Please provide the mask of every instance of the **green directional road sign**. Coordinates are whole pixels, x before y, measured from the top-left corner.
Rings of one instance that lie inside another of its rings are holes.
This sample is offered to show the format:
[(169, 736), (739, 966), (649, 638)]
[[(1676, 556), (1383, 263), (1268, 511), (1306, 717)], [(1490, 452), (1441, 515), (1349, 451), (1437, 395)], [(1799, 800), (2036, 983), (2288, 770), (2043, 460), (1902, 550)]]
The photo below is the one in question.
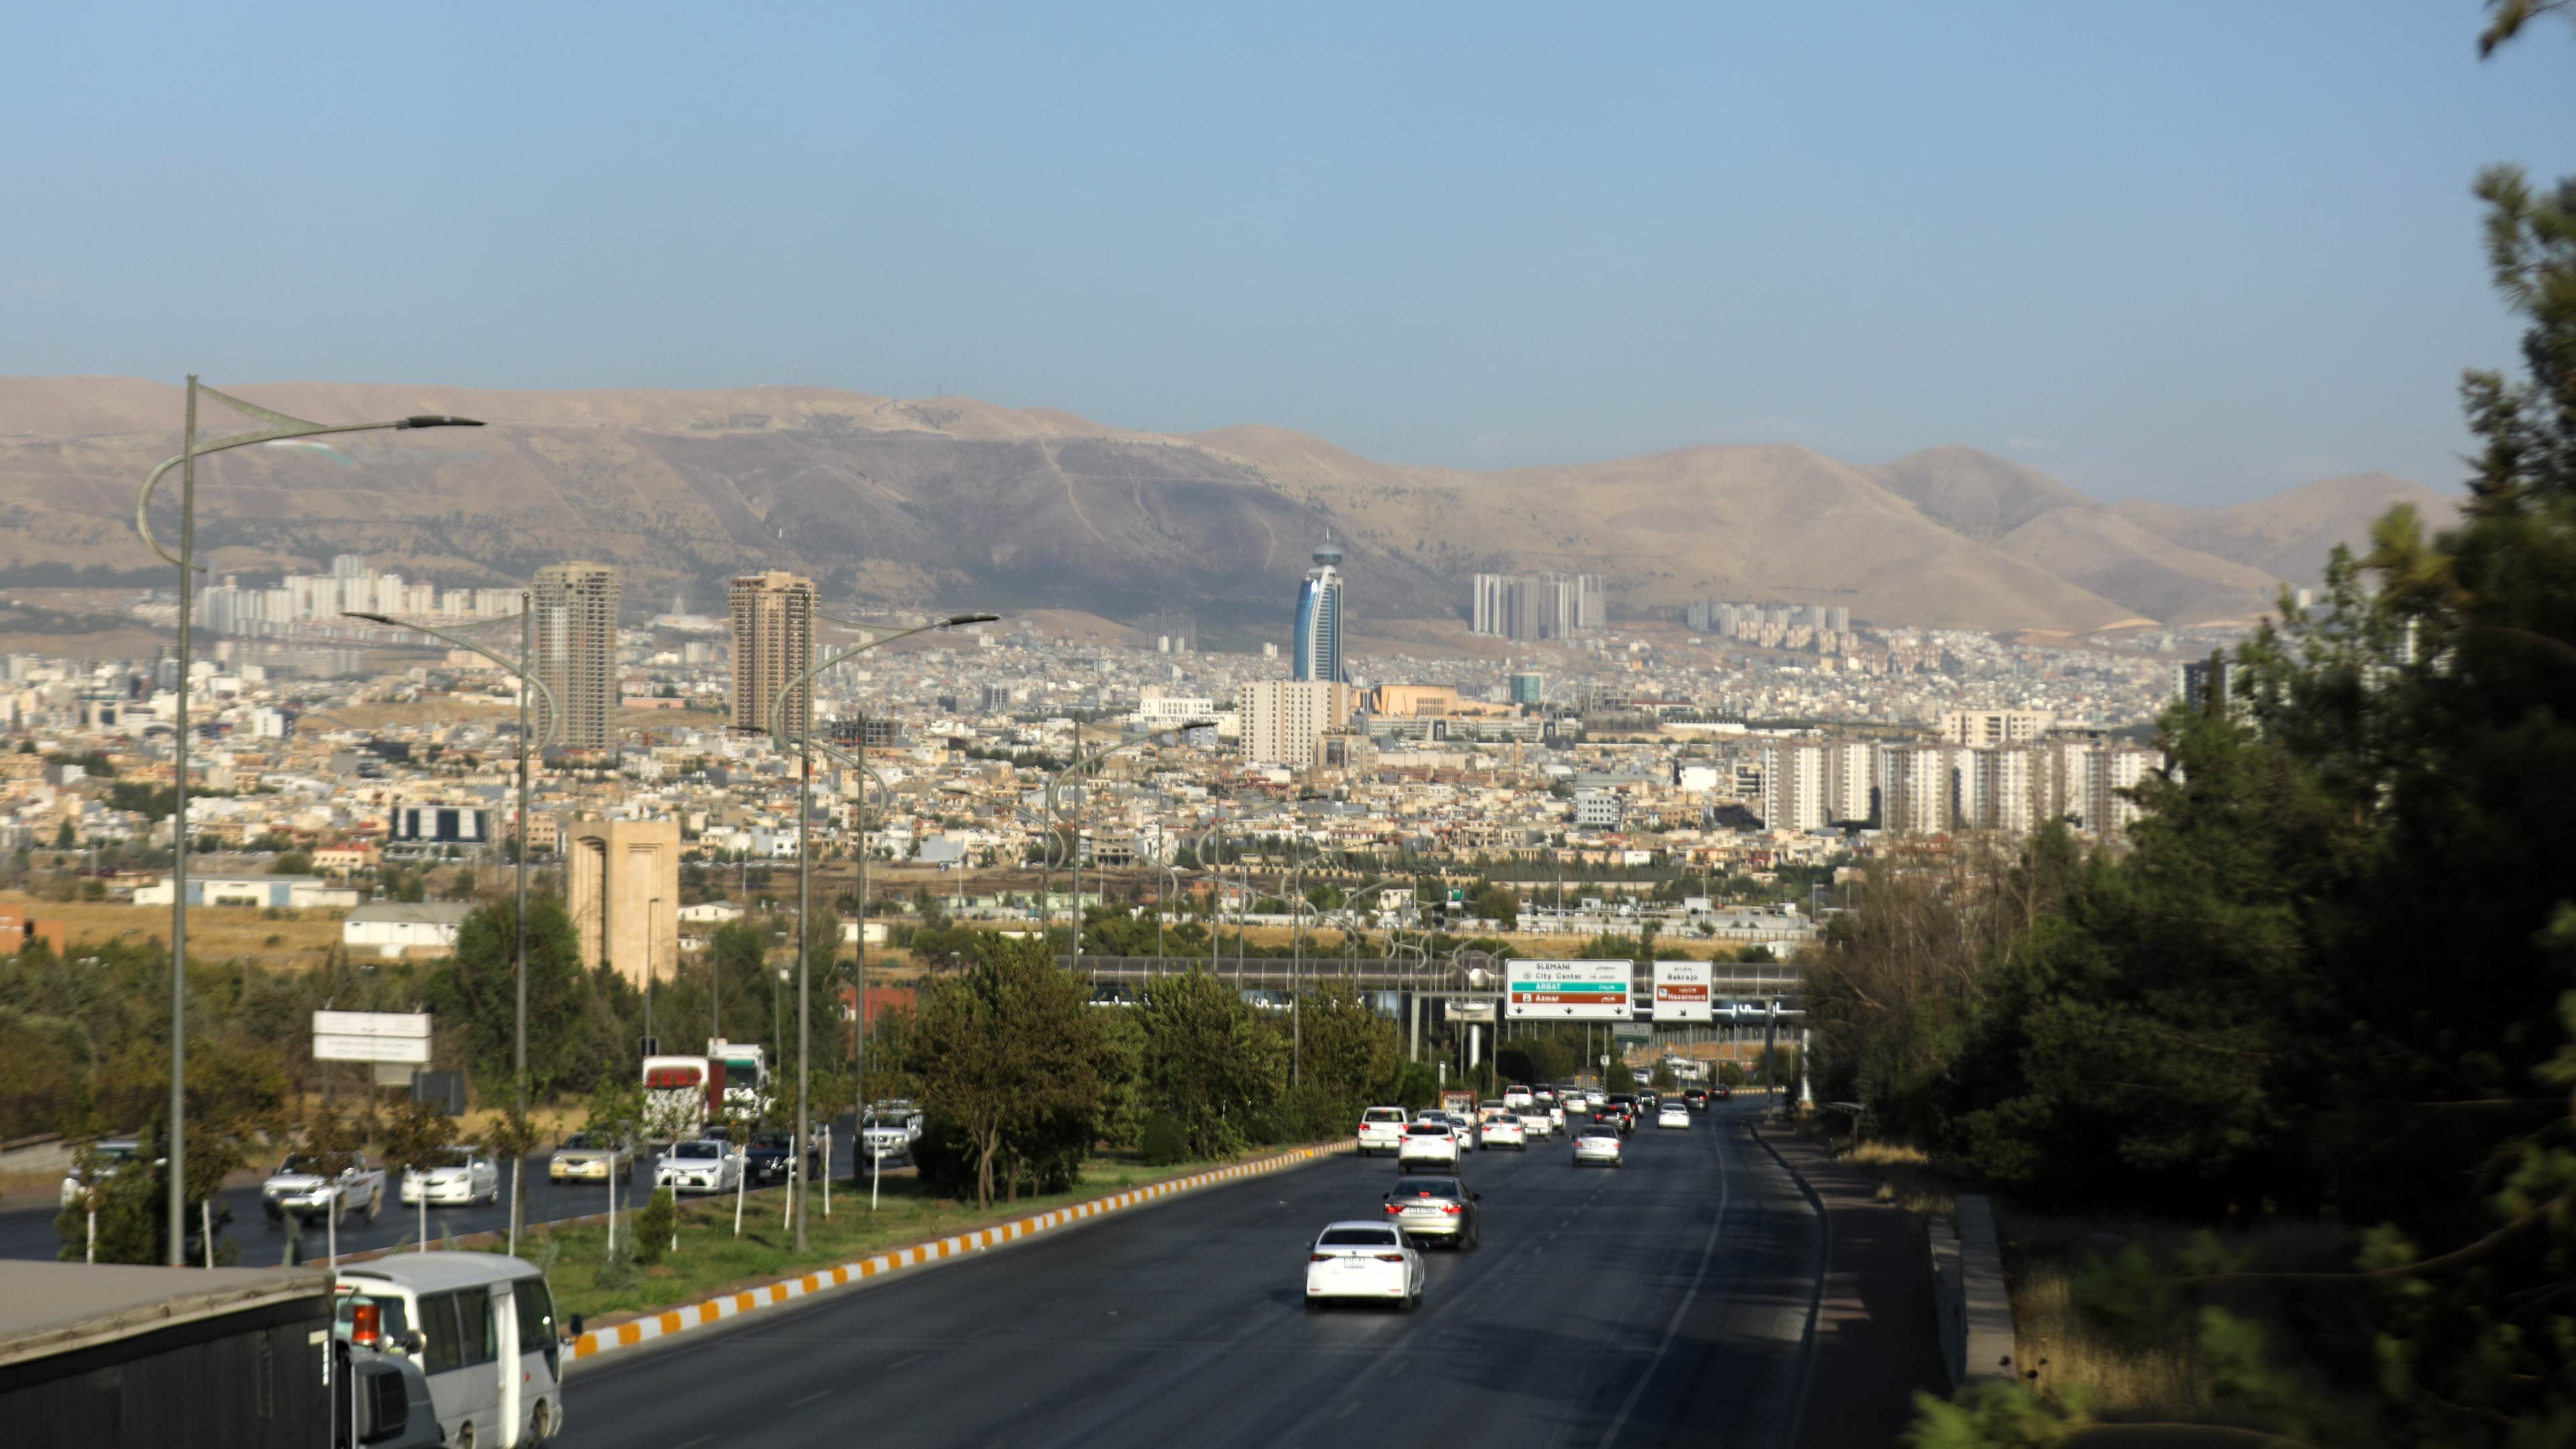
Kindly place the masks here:
[(1508, 980), (1507, 1015), (1514, 1019), (1627, 1021), (1631, 1018), (1632, 966), (1625, 960), (1513, 961), (1505, 963)]

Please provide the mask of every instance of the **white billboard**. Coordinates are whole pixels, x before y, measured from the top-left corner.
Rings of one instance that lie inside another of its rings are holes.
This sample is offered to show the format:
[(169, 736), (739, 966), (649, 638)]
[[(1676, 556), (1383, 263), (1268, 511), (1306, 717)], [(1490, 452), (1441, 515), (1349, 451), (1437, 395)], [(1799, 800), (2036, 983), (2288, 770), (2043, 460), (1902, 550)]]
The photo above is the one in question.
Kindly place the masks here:
[(372, 1013), (316, 1010), (313, 1014), (313, 1054), (315, 1061), (357, 1061), (425, 1065), (430, 1061), (431, 1017), (425, 1013)]
[(1653, 967), (1653, 1020), (1657, 1022), (1712, 1022), (1712, 969), (1709, 963), (1700, 961), (1656, 961)]
[(1631, 1016), (1632, 967), (1626, 960), (1513, 960), (1502, 963), (1509, 983), (1507, 1015), (1514, 1019), (1627, 1021)]

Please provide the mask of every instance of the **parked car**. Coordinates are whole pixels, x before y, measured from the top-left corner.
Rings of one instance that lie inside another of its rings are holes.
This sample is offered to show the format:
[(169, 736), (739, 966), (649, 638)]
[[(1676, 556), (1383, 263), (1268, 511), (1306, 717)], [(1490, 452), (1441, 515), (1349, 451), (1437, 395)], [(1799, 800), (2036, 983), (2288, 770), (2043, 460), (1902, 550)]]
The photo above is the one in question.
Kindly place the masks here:
[(584, 1132), (565, 1138), (549, 1159), (548, 1172), (552, 1181), (589, 1181), (604, 1182), (613, 1177), (622, 1182), (631, 1181), (636, 1152), (632, 1142), (613, 1142), (603, 1135)]
[(476, 1203), (498, 1203), (501, 1193), (497, 1163), (486, 1151), (456, 1144), (443, 1150), (437, 1159), (425, 1167), (405, 1170), (398, 1198), (406, 1206), (427, 1202), (432, 1205), (466, 1205)]
[(709, 1138), (675, 1143), (655, 1167), (654, 1188), (670, 1188), (676, 1195), (684, 1192), (717, 1193), (735, 1190), (741, 1182), (745, 1159), (727, 1143)]
[(1399, 1150), (1408, 1125), (1406, 1112), (1400, 1107), (1372, 1107), (1365, 1109), (1356, 1133), (1356, 1153), (1361, 1156), (1377, 1154), (1395, 1155)]
[(1388, 1217), (1413, 1240), (1446, 1239), (1452, 1248), (1473, 1249), (1481, 1242), (1478, 1204), (1482, 1195), (1467, 1190), (1458, 1178), (1447, 1176), (1404, 1176), (1384, 1197)]
[(1310, 1246), (1304, 1298), (1309, 1309), (1316, 1311), (1336, 1299), (1390, 1302), (1407, 1311), (1419, 1305), (1426, 1282), (1422, 1256), (1401, 1230), (1385, 1222), (1343, 1221), (1327, 1224)]
[(1481, 1124), (1479, 1150), (1508, 1147), (1525, 1152), (1527, 1148), (1527, 1133), (1522, 1117), (1506, 1113), (1489, 1118)]
[(1680, 1103), (1676, 1102), (1660, 1108), (1656, 1121), (1657, 1130), (1671, 1129), (1688, 1130), (1692, 1124), (1689, 1109)]
[(328, 1178), (320, 1174), (311, 1156), (295, 1153), (284, 1160), (277, 1171), (262, 1184), (262, 1208), (271, 1226), (280, 1226), (289, 1212), (305, 1220), (327, 1215), (342, 1223), (354, 1213), (361, 1213), (372, 1223), (381, 1212), (386, 1173), (359, 1160)]
[(1461, 1153), (1456, 1127), (1448, 1122), (1424, 1120), (1410, 1124), (1397, 1154), (1399, 1167), (1410, 1169), (1417, 1166), (1444, 1166), (1454, 1170), (1459, 1164)]
[(1575, 1167), (1596, 1164), (1619, 1168), (1624, 1164), (1624, 1144), (1621, 1134), (1614, 1128), (1604, 1124), (1584, 1127), (1574, 1138), (1572, 1160)]

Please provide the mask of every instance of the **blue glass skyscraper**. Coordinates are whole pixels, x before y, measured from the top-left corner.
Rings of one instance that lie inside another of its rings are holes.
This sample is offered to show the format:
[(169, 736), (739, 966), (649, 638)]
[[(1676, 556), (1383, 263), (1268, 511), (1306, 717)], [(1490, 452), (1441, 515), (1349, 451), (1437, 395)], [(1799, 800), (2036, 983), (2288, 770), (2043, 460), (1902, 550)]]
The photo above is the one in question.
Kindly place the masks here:
[(1340, 681), (1344, 679), (1339, 632), (1342, 615), (1342, 581), (1337, 571), (1344, 554), (1328, 537), (1312, 554), (1316, 567), (1307, 573), (1299, 590), (1292, 644), (1292, 678), (1297, 680)]

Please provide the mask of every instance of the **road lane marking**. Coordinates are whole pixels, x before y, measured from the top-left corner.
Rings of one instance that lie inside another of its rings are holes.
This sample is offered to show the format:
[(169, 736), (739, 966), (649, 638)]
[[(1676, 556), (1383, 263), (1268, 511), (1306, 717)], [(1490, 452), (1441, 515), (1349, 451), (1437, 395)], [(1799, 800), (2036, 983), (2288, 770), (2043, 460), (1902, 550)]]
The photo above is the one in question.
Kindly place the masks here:
[(792, 1401), (784, 1407), (791, 1409), (802, 1406), (830, 1396), (835, 1391), (828, 1389), (814, 1392), (803, 1397)]
[(1713, 1217), (1688, 1288), (1677, 1304), (1654, 1351), (1599, 1443), (1604, 1447), (1615, 1443), (1641, 1396), (1659, 1368), (1683, 1320), (1698, 1295), (1724, 1223), (1731, 1195), (1732, 1179), (1726, 1168), (1726, 1154), (1721, 1147), (1715, 1154), (1719, 1172), (1720, 1190), (1717, 1210)]

